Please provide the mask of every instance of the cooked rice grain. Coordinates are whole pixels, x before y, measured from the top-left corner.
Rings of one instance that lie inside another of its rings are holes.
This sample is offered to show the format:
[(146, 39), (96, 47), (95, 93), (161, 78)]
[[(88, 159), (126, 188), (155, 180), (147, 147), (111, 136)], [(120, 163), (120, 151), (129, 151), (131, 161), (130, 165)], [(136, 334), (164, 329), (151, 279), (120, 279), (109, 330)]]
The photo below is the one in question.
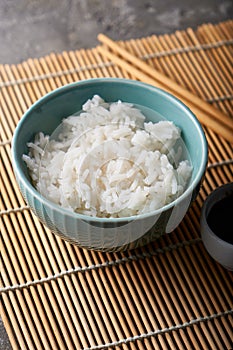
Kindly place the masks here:
[(36, 136), (34, 142), (28, 143), (29, 151), (28, 155), (22, 155), (27, 165), (34, 185), (43, 196), (61, 206), (76, 212), (92, 216), (105, 217), (123, 217), (141, 214), (158, 209), (172, 201), (184, 192), (191, 176), (192, 168), (188, 160), (181, 159), (182, 151), (174, 147), (180, 139), (180, 129), (171, 122), (163, 120), (157, 123), (145, 122), (145, 116), (131, 104), (122, 102), (106, 103), (100, 96), (96, 95), (84, 104), (81, 113), (64, 119), (59, 127), (50, 137), (41, 133)]

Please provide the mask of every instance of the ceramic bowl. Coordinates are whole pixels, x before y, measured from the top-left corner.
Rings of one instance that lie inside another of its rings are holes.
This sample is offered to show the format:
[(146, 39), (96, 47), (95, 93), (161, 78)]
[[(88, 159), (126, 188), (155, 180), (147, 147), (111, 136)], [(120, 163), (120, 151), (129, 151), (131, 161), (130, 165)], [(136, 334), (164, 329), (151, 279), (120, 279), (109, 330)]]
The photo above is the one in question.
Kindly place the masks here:
[(201, 219), (201, 233), (203, 242), (205, 247), (208, 252), (212, 257), (214, 259), (227, 269), (229, 270), (233, 270), (233, 230), (232, 225), (233, 203), (233, 183), (228, 183), (221, 186), (214, 190), (207, 198), (204, 203), (202, 208)]
[[(193, 113), (178, 99), (162, 90), (137, 81), (117, 78), (99, 78), (81, 81), (64, 86), (49, 93), (32, 105), (24, 115), (18, 124), (13, 137), (12, 150), (14, 172), (21, 191), (27, 203), (35, 214), (52, 232), (81, 247), (102, 251), (117, 251), (134, 248), (144, 245), (163, 234), (171, 231), (178, 226), (198, 192), (205, 172), (207, 161), (207, 142), (202, 127)], [(36, 133), (41, 132), (51, 135), (64, 118), (80, 110), (83, 104), (95, 94), (100, 95), (104, 100), (111, 102), (119, 100), (140, 105), (148, 121), (156, 122), (163, 118), (173, 121), (182, 131), (182, 138), (193, 166), (192, 176), (187, 189), (181, 196), (171, 203), (158, 210), (145, 214), (132, 217), (116, 218), (101, 218), (82, 215), (63, 208), (42, 197), (32, 185), (26, 165), (22, 159), (22, 155), (28, 153), (27, 143), (33, 140)]]

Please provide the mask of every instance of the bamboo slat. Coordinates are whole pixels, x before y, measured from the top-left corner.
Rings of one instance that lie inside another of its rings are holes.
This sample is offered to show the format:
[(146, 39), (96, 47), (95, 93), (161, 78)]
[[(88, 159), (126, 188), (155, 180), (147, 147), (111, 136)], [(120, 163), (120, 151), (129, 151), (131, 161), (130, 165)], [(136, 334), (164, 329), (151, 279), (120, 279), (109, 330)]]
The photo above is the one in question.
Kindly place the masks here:
[[(233, 117), (232, 88), (233, 20), (214, 25), (204, 24), (195, 31), (189, 28), (169, 35), (154, 36), (118, 42), (110, 52), (103, 44), (92, 49), (49, 54), (45, 57), (30, 59), (18, 65), (0, 65), (1, 111), (1, 220), (1, 315), (11, 343), (13, 350), (32, 349), (60, 350), (135, 349), (189, 349), (231, 349), (233, 324), (232, 291), (233, 274), (214, 261), (205, 250), (200, 235), (200, 215), (203, 202), (208, 194), (222, 184), (233, 181), (232, 123)], [(34, 215), (26, 204), (17, 186), (11, 163), (11, 139), (18, 121), (31, 104), (51, 90), (78, 80), (100, 77), (120, 77), (143, 80), (154, 84), (155, 76), (152, 72), (156, 71), (156, 77), (163, 88), (165, 81), (173, 90), (178, 86), (179, 98), (184, 92), (189, 104), (192, 96), (192, 109), (201, 118), (209, 146), (209, 161), (203, 185), (197, 198), (176, 230), (143, 247), (130, 251), (115, 253), (103, 253), (85, 250), (71, 244), (52, 234)], [(133, 57), (132, 64), (127, 61)]]
[[(149, 84), (154, 85), (167, 91), (179, 98), (195, 113), (201, 123), (217, 132), (229, 142), (233, 143), (233, 121), (194, 95), (184, 88), (154, 69), (146, 63), (128, 52), (128, 51), (121, 47), (109, 38), (102, 34), (98, 34), (98, 38), (105, 46), (98, 47), (98, 49), (102, 55), (108, 58), (115, 63), (130, 72), (133, 73), (136, 78)], [(119, 54), (121, 57), (117, 56), (115, 53), (111, 52), (107, 49), (108, 47)]]

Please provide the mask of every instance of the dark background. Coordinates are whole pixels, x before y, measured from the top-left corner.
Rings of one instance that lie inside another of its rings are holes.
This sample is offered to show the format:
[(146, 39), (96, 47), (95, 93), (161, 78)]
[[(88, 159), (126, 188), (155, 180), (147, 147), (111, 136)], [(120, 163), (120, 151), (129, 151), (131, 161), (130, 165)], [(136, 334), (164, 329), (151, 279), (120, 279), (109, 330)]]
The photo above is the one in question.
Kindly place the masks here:
[(122, 40), (158, 34), (171, 33), (178, 29), (194, 28), (203, 23), (209, 22), (214, 23), (231, 18), (233, 13), (233, 0), (227, 0), (103, 0), (0, 0), (0, 63), (18, 63), (29, 58), (44, 56), (52, 51), (57, 52), (82, 48), (95, 47), (98, 43), (96, 38), (98, 33), (102, 32), (114, 39)]

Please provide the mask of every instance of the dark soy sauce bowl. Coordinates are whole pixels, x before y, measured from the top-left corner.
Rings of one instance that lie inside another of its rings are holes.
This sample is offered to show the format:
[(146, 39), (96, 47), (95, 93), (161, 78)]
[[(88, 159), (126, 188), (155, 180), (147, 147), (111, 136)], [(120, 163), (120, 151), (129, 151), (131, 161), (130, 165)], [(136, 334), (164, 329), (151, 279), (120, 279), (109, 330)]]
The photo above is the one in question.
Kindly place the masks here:
[(209, 254), (220, 264), (227, 269), (233, 271), (233, 182), (221, 186), (216, 189), (208, 196), (203, 205), (201, 216), (201, 234), (204, 245)]

